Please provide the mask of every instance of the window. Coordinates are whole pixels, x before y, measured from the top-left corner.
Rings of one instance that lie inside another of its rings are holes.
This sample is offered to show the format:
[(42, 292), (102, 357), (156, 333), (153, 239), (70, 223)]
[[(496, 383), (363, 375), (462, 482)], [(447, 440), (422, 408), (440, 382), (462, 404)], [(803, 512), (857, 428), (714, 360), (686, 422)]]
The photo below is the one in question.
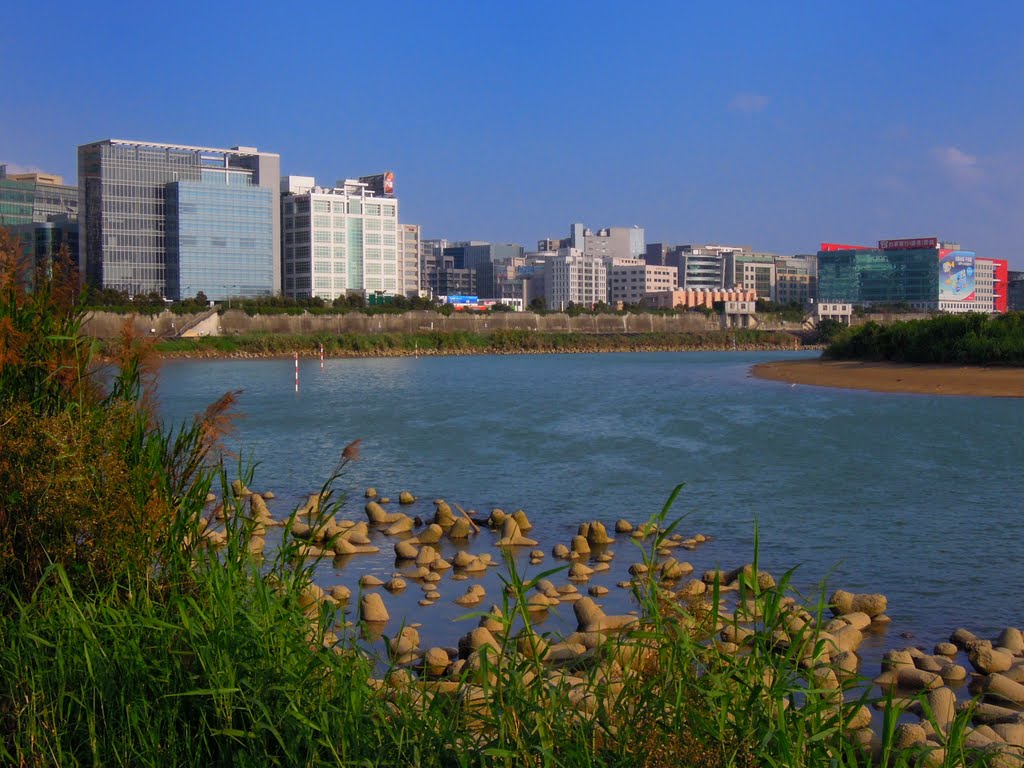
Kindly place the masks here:
[(363, 207), (364, 215), (371, 216), (379, 216), (381, 213), (381, 207), (379, 204), (367, 203)]
[(318, 228), (329, 228), (331, 225), (331, 218), (328, 216), (319, 215), (321, 216), (313, 216), (313, 225)]
[(313, 211), (317, 213), (326, 213), (330, 212), (330, 202), (325, 200), (314, 200), (313, 203)]

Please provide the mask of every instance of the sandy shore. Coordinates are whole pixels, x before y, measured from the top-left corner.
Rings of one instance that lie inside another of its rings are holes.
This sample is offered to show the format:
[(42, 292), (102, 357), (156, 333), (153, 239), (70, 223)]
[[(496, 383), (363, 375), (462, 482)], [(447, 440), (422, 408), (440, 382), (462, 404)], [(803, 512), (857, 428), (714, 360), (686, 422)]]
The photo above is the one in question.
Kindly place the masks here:
[(814, 359), (810, 360), (769, 362), (753, 366), (752, 373), (755, 377), (797, 384), (869, 390), (883, 392), (994, 397), (1024, 397), (1024, 368), (927, 365), (853, 361), (827, 361)]

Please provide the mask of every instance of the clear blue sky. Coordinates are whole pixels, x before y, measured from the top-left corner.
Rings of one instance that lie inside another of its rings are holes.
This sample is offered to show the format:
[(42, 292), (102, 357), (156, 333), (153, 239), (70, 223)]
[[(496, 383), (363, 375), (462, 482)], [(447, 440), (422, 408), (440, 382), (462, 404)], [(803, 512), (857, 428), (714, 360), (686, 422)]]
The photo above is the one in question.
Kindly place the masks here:
[(416, 2), (228, 4), (14, 3), (3, 12), (4, 40), (0, 53), (5, 108), (0, 115), (0, 162), (76, 176), (76, 145), (109, 137), (216, 146), (251, 145), (282, 154), (282, 172), (316, 176), (320, 182), (393, 169), (403, 221), (423, 224), (425, 236), (533, 243), (542, 236), (565, 236), (570, 222), (646, 227), (648, 241), (737, 243), (785, 253), (814, 252), (822, 240), (869, 243), (880, 238), (937, 235), (1024, 269), (1024, 49), (1019, 40), (1024, 4), (1009, 2), (812, 2), (796, 3)]

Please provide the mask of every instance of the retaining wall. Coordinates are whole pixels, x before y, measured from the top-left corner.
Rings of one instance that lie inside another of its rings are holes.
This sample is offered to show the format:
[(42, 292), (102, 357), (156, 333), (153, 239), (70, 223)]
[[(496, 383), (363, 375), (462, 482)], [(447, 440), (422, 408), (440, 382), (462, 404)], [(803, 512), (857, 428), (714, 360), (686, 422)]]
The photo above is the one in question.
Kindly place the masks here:
[[(401, 314), (364, 315), (354, 312), (342, 315), (249, 315), (239, 310), (228, 310), (219, 315), (219, 329), (208, 328), (210, 335), (261, 333), (291, 334), (408, 333), (427, 331), (461, 331), (485, 333), (503, 329), (551, 332), (602, 333), (698, 332), (721, 329), (720, 319), (696, 313), (674, 316), (650, 315), (582, 315), (573, 317), (563, 314), (538, 315), (530, 312), (499, 313), (484, 315), (454, 314), (448, 317), (433, 311), (412, 311)], [(104, 339), (118, 336), (125, 321), (129, 320), (137, 334), (145, 336), (172, 336), (195, 319), (196, 315), (177, 315), (166, 311), (153, 317), (102, 312), (91, 313), (83, 328), (87, 334)]]

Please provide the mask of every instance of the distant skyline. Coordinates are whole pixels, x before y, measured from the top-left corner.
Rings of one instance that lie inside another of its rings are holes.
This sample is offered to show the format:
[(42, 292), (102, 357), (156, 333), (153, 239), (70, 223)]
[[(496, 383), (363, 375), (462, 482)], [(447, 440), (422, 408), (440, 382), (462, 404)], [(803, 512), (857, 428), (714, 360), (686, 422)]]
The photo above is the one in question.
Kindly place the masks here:
[(76, 146), (108, 137), (215, 146), (247, 145), (282, 154), (282, 173), (315, 176), (320, 183), (393, 169), (402, 222), (422, 224), (424, 237), (519, 242), (531, 249), (540, 237), (567, 237), (569, 225), (645, 227), (648, 242), (745, 244), (780, 253), (814, 253), (822, 240), (870, 245), (878, 239), (935, 235), (1024, 270), (1024, 98), (1024, 54), (1018, 42), (1024, 6), (1008, 3), (735, 4), (710, 7), (669, 3), (409, 2), (311, 7), (195, 3), (187, 0), (172, 7), (103, 2), (68, 7), (18, 4), (3, 13), (7, 34), (1, 53), (6, 108), (0, 116), (0, 161), (16, 170), (37, 169), (77, 179)]

